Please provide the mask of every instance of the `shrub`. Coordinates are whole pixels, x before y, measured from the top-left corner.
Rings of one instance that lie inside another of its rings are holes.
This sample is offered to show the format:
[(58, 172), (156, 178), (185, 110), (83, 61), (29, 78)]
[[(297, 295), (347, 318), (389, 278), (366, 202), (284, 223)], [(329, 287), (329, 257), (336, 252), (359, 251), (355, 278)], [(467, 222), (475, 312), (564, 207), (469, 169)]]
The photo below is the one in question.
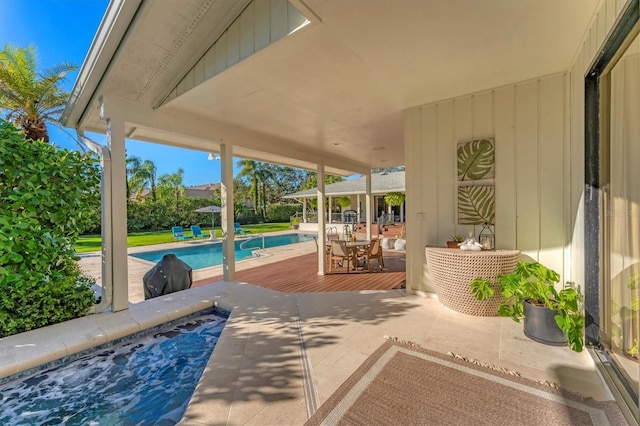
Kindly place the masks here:
[(79, 234), (93, 219), (92, 212), (99, 208), (99, 174), (93, 159), (81, 153), (60, 149), (40, 141), (29, 141), (10, 123), (0, 120), (0, 228), (0, 337), (25, 331), (82, 316), (96, 301), (90, 288), (91, 280), (83, 277), (74, 260), (73, 246)]
[(271, 204), (267, 205), (266, 218), (267, 222), (289, 222), (291, 217), (297, 212), (302, 212), (302, 205), (298, 204), (287, 205), (283, 204)]
[[(163, 230), (170, 230), (172, 226), (182, 226), (187, 228), (192, 225), (211, 226), (211, 213), (203, 213), (195, 212), (196, 209), (213, 204), (214, 200), (201, 198), (190, 198), (184, 197), (179, 199), (176, 209), (176, 200), (171, 198), (159, 199), (155, 202), (150, 199), (146, 199), (141, 202), (129, 202), (127, 206), (127, 214), (128, 232), (150, 231)], [(219, 223), (219, 214), (217, 220)]]

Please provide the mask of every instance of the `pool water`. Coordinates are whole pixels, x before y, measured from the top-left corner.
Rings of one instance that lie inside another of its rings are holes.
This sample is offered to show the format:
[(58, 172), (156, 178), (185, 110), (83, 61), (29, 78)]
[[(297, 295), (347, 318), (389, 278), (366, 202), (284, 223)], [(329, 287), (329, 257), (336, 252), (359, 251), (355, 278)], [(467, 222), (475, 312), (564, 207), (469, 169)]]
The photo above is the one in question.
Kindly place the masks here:
[[(222, 243), (210, 243), (194, 245), (186, 243), (185, 247), (156, 251), (146, 252), (131, 254), (131, 256), (156, 263), (160, 261), (165, 254), (174, 254), (193, 269), (200, 269), (209, 267), (222, 265)], [(275, 247), (313, 240), (313, 236), (311, 235), (292, 233), (294, 234), (284, 234), (264, 237), (265, 248)], [(247, 238), (235, 240), (235, 256), (236, 260), (242, 260), (253, 256), (253, 251), (262, 247), (262, 237), (256, 239), (249, 242)], [(241, 248), (244, 242), (244, 249)]]
[(180, 421), (188, 403), (226, 322), (227, 316), (217, 311), (188, 319), (180, 320), (163, 329), (135, 339), (122, 342), (97, 352), (35, 374), (25, 379), (7, 383), (0, 387), (0, 425), (173, 425)]

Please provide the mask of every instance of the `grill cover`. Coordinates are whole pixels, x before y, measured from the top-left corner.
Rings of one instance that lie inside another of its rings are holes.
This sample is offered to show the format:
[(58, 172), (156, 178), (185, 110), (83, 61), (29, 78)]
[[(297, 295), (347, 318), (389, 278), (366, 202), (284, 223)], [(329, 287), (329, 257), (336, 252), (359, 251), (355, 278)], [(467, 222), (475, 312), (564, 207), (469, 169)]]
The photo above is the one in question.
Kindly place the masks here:
[(145, 300), (178, 291), (189, 289), (192, 284), (192, 268), (173, 254), (166, 254), (157, 264), (144, 275), (143, 280), (144, 286)]

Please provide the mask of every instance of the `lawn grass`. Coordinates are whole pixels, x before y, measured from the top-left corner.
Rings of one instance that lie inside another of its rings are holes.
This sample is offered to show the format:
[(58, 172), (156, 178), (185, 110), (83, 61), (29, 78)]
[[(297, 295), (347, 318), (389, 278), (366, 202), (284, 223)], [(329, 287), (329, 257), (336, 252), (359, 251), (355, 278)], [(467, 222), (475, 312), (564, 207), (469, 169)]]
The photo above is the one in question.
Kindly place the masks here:
[[(127, 238), (127, 247), (133, 247), (174, 242), (171, 231), (157, 231), (130, 233)], [(78, 241), (75, 246), (76, 253), (81, 253), (101, 250), (101, 235), (88, 235), (79, 237)], [(286, 223), (270, 223), (247, 225), (242, 225), (242, 229), (249, 231), (253, 234), (259, 234), (286, 230), (290, 229), (290, 225), (287, 221)], [(221, 238), (221, 229), (216, 227), (216, 236)], [(203, 233), (207, 233), (212, 229), (210, 228), (202, 228)], [(186, 235), (191, 235), (188, 231)]]

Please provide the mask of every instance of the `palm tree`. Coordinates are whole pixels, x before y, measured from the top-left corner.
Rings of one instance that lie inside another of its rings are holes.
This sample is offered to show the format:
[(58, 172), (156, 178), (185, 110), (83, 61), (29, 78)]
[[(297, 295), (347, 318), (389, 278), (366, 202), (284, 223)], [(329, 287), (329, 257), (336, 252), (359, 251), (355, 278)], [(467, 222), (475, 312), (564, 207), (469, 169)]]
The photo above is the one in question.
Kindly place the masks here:
[(153, 202), (157, 201), (156, 192), (157, 194), (157, 168), (151, 160), (146, 160), (143, 162), (137, 157), (132, 157), (131, 168), (127, 170), (128, 174), (131, 172), (131, 192), (139, 196), (143, 190), (149, 188)]
[(259, 190), (260, 175), (259, 170), (259, 162), (251, 160), (241, 160), (237, 162), (237, 166), (242, 167), (241, 171), (236, 175), (237, 180), (246, 177), (251, 182), (250, 188), (250, 192), (252, 196), (254, 212), (256, 214), (258, 214), (259, 198), (260, 191)]
[(140, 170), (140, 174), (144, 181), (146, 186), (148, 184), (150, 189), (153, 202), (157, 202), (157, 168), (155, 164), (150, 160), (145, 160), (142, 164)]
[(179, 207), (179, 199), (180, 195), (184, 192), (185, 188), (184, 183), (184, 170), (180, 167), (175, 174), (164, 174), (158, 178), (159, 186), (162, 192), (169, 191), (175, 196), (176, 206), (176, 212)]
[(140, 157), (134, 156), (126, 156), (126, 196), (128, 201), (131, 197), (132, 193), (138, 193), (138, 184), (135, 177), (139, 172), (141, 165), (142, 161)]
[(59, 126), (59, 118), (69, 97), (69, 93), (63, 91), (58, 85), (65, 80), (66, 74), (78, 68), (70, 63), (62, 63), (39, 72), (37, 70), (37, 56), (35, 47), (31, 45), (26, 49), (7, 44), (0, 53), (0, 108), (6, 115), (6, 120), (14, 122), (16, 126), (20, 127), (27, 139), (49, 141), (49, 136), (46, 124), (51, 123)]
[(259, 180), (261, 188), (262, 188), (261, 195), (262, 216), (263, 220), (266, 218), (266, 214), (267, 196), (266, 192), (267, 182), (275, 180), (275, 175), (272, 171), (268, 164), (264, 163), (258, 163), (257, 172), (257, 176)]

